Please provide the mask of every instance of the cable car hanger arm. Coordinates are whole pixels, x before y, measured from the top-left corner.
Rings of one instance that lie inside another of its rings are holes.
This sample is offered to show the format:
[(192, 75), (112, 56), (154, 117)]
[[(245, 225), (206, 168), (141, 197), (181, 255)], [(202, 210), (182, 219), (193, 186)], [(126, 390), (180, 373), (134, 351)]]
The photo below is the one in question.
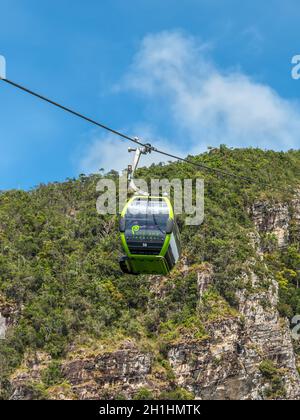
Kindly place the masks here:
[(144, 144), (140, 143), (139, 138), (135, 137), (136, 142), (141, 144), (141, 147), (134, 148), (130, 147), (128, 148), (128, 152), (135, 152), (135, 153), (132, 165), (128, 165), (128, 169), (127, 173), (128, 177), (128, 183), (129, 191), (135, 193), (133, 194), (138, 194), (146, 196), (149, 196), (149, 193), (141, 190), (137, 187), (134, 181), (134, 175), (140, 160), (141, 155), (143, 154), (145, 155), (156, 149), (150, 144)]

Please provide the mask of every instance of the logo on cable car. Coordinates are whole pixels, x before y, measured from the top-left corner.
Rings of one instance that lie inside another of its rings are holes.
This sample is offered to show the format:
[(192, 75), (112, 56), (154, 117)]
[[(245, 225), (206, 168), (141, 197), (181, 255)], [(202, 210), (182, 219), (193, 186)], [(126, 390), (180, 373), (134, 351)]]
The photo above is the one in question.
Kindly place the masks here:
[(133, 226), (132, 227), (132, 234), (135, 235), (135, 233), (139, 231), (140, 230), (140, 226), (139, 225), (135, 225)]

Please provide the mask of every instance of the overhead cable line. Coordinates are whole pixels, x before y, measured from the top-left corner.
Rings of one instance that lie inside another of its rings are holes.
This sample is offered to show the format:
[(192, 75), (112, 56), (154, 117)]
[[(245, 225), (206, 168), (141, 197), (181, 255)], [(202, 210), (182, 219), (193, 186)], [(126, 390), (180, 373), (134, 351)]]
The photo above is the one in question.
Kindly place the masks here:
[(29, 89), (17, 83), (6, 78), (2, 78), (1, 80), (6, 83), (11, 85), (27, 93), (61, 109), (67, 112), (92, 124), (97, 126), (122, 138), (129, 141), (144, 147), (150, 152), (152, 151), (170, 158), (196, 166), (203, 170), (213, 172), (219, 175), (225, 176), (245, 181), (256, 184), (260, 184), (269, 185), (268, 183), (260, 181), (254, 178), (240, 175), (224, 170), (212, 167), (193, 161), (189, 159), (180, 157), (158, 149), (154, 147), (150, 144), (141, 142), (138, 137), (132, 137), (112, 128), (93, 119), (88, 117), (83, 114), (76, 111), (44, 96)]
[(137, 144), (140, 144), (138, 140), (130, 137), (118, 131), (111, 128), (92, 119), (80, 113), (60, 104), (57, 102), (50, 99), (27, 88), (8, 79), (1, 79), (5, 82), (31, 95), (36, 97), (57, 107), (84, 120), (110, 132), (121, 137), (125, 139), (133, 142)]

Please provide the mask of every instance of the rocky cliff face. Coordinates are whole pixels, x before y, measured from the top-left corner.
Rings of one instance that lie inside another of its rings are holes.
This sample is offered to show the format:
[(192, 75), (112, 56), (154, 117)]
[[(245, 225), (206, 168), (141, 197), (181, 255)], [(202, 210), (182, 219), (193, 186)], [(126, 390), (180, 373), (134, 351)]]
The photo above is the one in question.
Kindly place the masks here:
[[(249, 211), (258, 232), (262, 235), (272, 235), (276, 240), (279, 247), (283, 249), (289, 242), (289, 241), (293, 224), (297, 228), (297, 232), (299, 235), (300, 217), (300, 192), (299, 190), (294, 199), (289, 203), (272, 203), (264, 201), (259, 201), (255, 202)], [(266, 250), (262, 244), (261, 245), (262, 251)]]
[[(300, 380), (296, 365), (289, 325), (287, 320), (280, 317), (277, 310), (278, 296), (278, 284), (273, 278), (265, 279), (265, 287), (261, 285), (257, 276), (250, 270), (246, 276), (251, 287), (237, 291), (238, 309), (235, 313), (228, 312), (222, 317), (207, 320), (204, 325), (208, 334), (200, 339), (182, 337), (168, 346), (166, 353), (167, 365), (157, 366), (157, 352), (149, 345), (131, 340), (121, 340), (115, 349), (100, 348), (93, 352), (83, 350), (80, 354), (71, 351), (61, 365), (62, 385), (48, 390), (48, 398), (69, 399), (134, 398), (139, 391), (147, 389), (153, 397), (159, 397), (163, 391), (178, 388), (188, 390), (196, 399), (300, 399)], [(250, 210), (256, 229), (254, 236), (260, 239), (266, 234), (272, 234), (280, 247), (287, 246), (293, 225), (299, 229), (300, 217), (300, 197), (296, 196), (291, 205), (280, 203), (256, 202)], [(29, 399), (34, 397), (32, 385), (39, 383), (42, 375), (51, 362), (48, 355), (36, 354), (25, 359), (22, 367), (11, 379), (12, 390), (11, 399)], [(214, 281), (213, 267), (207, 266), (194, 272), (198, 288), (199, 308), (205, 294), (210, 288)], [(163, 281), (153, 278), (153, 289), (156, 299), (164, 299)], [(264, 249), (263, 242), (259, 240), (259, 251), (262, 255)], [(182, 270), (183, 275), (189, 274), (189, 266), (184, 266)]]
[(0, 339), (5, 339), (6, 335), (7, 328), (14, 323), (14, 321), (16, 318), (17, 310), (16, 305), (12, 304), (12, 303), (7, 301), (4, 297), (0, 295)]
[[(54, 387), (51, 391), (50, 398), (55, 399), (102, 399), (120, 395), (131, 397), (135, 394), (136, 390), (143, 386), (149, 386), (149, 382), (148, 377), (151, 371), (152, 357), (151, 352), (140, 352), (134, 342), (125, 340), (116, 351), (107, 351), (103, 350), (95, 354), (91, 354), (84, 352), (80, 355), (75, 355), (70, 353), (69, 357), (62, 366), (62, 374), (68, 386)], [(44, 372), (51, 361), (48, 355), (43, 353), (37, 353), (26, 358), (22, 367), (12, 379), (13, 393), (11, 399), (32, 399), (34, 392), (32, 388), (29, 384), (33, 385), (39, 383)]]
[[(178, 384), (191, 390), (197, 398), (206, 399), (262, 399), (268, 397), (295, 399), (300, 399), (300, 381), (295, 362), (295, 358), (288, 324), (286, 320), (280, 319), (276, 308), (278, 296), (277, 282), (271, 281), (269, 289), (263, 293), (260, 289), (250, 295), (244, 292), (239, 293), (239, 310), (241, 316), (211, 323), (208, 327), (210, 338), (201, 344), (195, 342), (179, 344), (170, 349), (168, 356), (172, 367), (175, 372)], [(265, 360), (272, 360), (280, 377), (280, 384), (275, 386), (271, 378), (266, 378), (263, 373), (261, 367)], [(256, 287), (256, 276), (252, 275), (252, 284)]]
[[(142, 387), (150, 390), (153, 396), (158, 396), (162, 390), (167, 390), (174, 385), (189, 391), (198, 399), (263, 399), (268, 398), (291, 399), (300, 399), (300, 380), (295, 363), (295, 359), (288, 322), (279, 317), (276, 307), (278, 296), (277, 283), (271, 280), (270, 287), (264, 292), (258, 291), (249, 295), (243, 292), (239, 294), (239, 315), (207, 324), (208, 338), (201, 340), (184, 339), (171, 346), (168, 351), (167, 357), (174, 376), (168, 380), (163, 372), (157, 371), (154, 363), (155, 355), (150, 348), (141, 350), (139, 344), (128, 340), (121, 343), (118, 349), (111, 351), (102, 350), (97, 354), (91, 354), (83, 351), (81, 355), (72, 355), (62, 364), (62, 374), (68, 386), (52, 388), (50, 398), (59, 399), (94, 399), (123, 397), (132, 399)], [(43, 372), (50, 363), (49, 356), (37, 354), (26, 359), (23, 367), (12, 379), (12, 399), (31, 399), (34, 395), (30, 384), (39, 383)], [(266, 375), (262, 368), (265, 361), (273, 361), (274, 373)], [(198, 272), (198, 280), (201, 285), (208, 282), (207, 271), (202, 277)], [(253, 274), (252, 281), (255, 287), (256, 278)]]
[(0, 312), (0, 339), (5, 339), (6, 329), (6, 320), (2, 315)]

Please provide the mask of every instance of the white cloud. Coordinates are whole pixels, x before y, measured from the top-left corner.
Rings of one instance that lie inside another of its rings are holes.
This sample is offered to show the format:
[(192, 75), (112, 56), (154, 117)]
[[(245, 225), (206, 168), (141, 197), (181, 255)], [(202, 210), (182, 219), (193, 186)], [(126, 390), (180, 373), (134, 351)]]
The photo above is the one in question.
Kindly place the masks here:
[[(170, 140), (158, 137), (159, 123), (154, 130), (155, 121), (138, 123), (131, 132), (141, 133), (144, 140), (148, 137), (155, 146), (179, 155), (196, 154), (205, 150), (208, 145), (215, 146), (224, 143), (230, 146), (242, 147), (249, 146), (265, 148), (284, 149), (299, 147), (298, 137), (300, 130), (300, 110), (299, 103), (284, 99), (269, 86), (255, 81), (238, 70), (219, 70), (210, 58), (211, 46), (178, 31), (158, 33), (146, 36), (142, 41), (139, 49), (127, 73), (117, 86), (117, 90), (128, 90), (142, 95), (144, 103), (147, 107), (159, 108), (160, 116), (164, 116), (171, 125), (171, 131), (177, 134)], [(95, 172), (100, 168), (120, 170), (127, 167), (131, 157), (127, 152), (128, 142), (119, 141), (114, 135), (95, 139), (90, 145), (81, 158), (80, 169), (85, 172)], [(159, 155), (153, 154), (141, 160), (141, 165), (167, 160)]]
[(145, 37), (129, 71), (121, 85), (125, 89), (134, 90), (142, 94), (155, 104), (155, 99), (163, 100), (165, 114), (172, 119), (173, 125), (187, 135), (194, 145), (198, 145), (199, 152), (208, 145), (217, 145), (221, 143), (225, 143), (231, 146), (255, 146), (267, 148), (285, 149), (292, 147), (299, 147), (298, 138), (300, 126), (300, 108), (298, 103), (287, 100), (281, 97), (268, 85), (256, 82), (246, 75), (238, 71), (220, 71), (209, 57), (207, 45), (179, 32), (162, 32), (154, 35), (149, 35)]

